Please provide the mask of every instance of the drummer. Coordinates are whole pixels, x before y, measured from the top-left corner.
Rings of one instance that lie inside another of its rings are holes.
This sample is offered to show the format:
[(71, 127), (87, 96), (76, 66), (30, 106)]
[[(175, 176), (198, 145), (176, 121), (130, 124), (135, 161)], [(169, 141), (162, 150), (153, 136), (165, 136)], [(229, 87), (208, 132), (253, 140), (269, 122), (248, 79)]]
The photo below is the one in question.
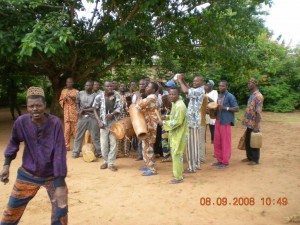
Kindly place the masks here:
[(114, 165), (116, 158), (117, 154), (116, 139), (110, 131), (111, 125), (118, 120), (120, 115), (122, 106), (120, 94), (116, 91), (113, 90), (113, 84), (109, 81), (105, 81), (104, 86), (104, 91), (99, 93), (96, 97), (93, 104), (94, 112), (98, 125), (100, 129), (101, 147), (102, 157), (104, 162), (99, 169), (104, 169), (108, 168), (112, 171), (116, 173), (117, 169)]
[[(214, 88), (214, 81), (212, 80), (210, 80), (206, 83), (205, 87), (205, 91), (208, 98), (209, 103), (212, 102), (218, 103), (217, 102), (218, 96), (218, 92), (212, 88)], [(216, 119), (210, 117), (209, 113), (207, 113), (206, 116), (206, 122), (209, 127), (211, 135), (211, 144), (215, 143), (214, 142), (214, 135), (215, 123)]]
[(154, 162), (154, 145), (156, 138), (156, 131), (158, 122), (158, 118), (155, 111), (159, 110), (159, 104), (158, 102), (156, 93), (158, 89), (158, 85), (154, 82), (150, 82), (147, 86), (145, 92), (145, 94), (148, 96), (144, 99), (143, 99), (136, 104), (136, 108), (137, 108), (143, 111), (147, 125), (148, 131), (148, 135), (146, 139), (142, 140), (143, 154), (143, 158), (146, 164), (146, 166), (144, 166), (140, 167), (140, 170), (144, 171), (143, 176), (149, 176), (156, 175), (157, 173)]
[[(131, 102), (130, 92), (129, 94), (127, 91), (127, 89), (125, 84), (123, 83), (121, 83), (119, 89), (121, 97), (122, 104), (122, 108), (121, 115), (120, 114), (121, 119), (128, 117), (129, 117), (128, 109)], [(117, 140), (117, 157), (119, 158), (123, 157), (127, 157), (129, 156), (130, 144), (130, 140), (127, 138), (125, 138), (121, 140)], [(129, 101), (130, 98), (130, 103)]]
[[(145, 96), (146, 81), (144, 79), (140, 79), (142, 80), (139, 80), (139, 90), (133, 94), (132, 99), (132, 103), (136, 104), (136, 103), (140, 101), (147, 96)], [(135, 159), (136, 161), (143, 160), (142, 147), (142, 142), (135, 137), (133, 138), (133, 142), (137, 141), (137, 143), (138, 157)]]

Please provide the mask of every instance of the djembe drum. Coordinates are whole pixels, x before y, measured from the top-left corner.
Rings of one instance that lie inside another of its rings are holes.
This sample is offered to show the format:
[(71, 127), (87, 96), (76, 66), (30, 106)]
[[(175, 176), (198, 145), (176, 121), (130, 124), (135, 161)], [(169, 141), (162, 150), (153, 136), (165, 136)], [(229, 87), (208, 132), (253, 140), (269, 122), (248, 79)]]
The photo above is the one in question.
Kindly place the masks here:
[(212, 102), (208, 103), (207, 107), (209, 110), (209, 115), (211, 119), (216, 119), (217, 114), (218, 104), (215, 102)]
[(134, 131), (131, 121), (132, 120), (128, 117), (127, 117), (118, 121), (113, 124), (112, 125), (111, 130), (112, 134), (117, 138), (115, 139), (121, 140), (125, 138), (126, 137), (130, 138), (131, 137), (135, 134)]
[(129, 109), (130, 118), (132, 123), (133, 128), (138, 139), (142, 140), (146, 138), (148, 133), (146, 121), (144, 116), (143, 112), (135, 107), (135, 104), (131, 104), (130, 108)]
[(172, 105), (169, 95), (163, 95), (162, 98), (163, 106), (167, 109), (169, 110), (167, 111), (170, 111), (172, 107)]
[(95, 153), (95, 148), (93, 144), (91, 143), (87, 143), (82, 146), (82, 152), (83, 160), (86, 162), (93, 162), (96, 158), (95, 154), (94, 151)]

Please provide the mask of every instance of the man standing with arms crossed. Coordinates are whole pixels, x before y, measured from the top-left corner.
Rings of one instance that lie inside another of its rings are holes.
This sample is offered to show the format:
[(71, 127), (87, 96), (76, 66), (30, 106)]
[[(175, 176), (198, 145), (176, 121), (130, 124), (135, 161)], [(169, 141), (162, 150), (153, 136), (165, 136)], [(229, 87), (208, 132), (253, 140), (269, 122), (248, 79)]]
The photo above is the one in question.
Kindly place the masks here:
[(94, 113), (93, 104), (95, 97), (97, 94), (93, 92), (93, 81), (90, 80), (85, 83), (85, 90), (79, 92), (77, 96), (76, 101), (79, 118), (77, 125), (77, 131), (76, 136), (74, 142), (74, 148), (72, 154), (72, 158), (78, 158), (80, 154), (80, 150), (83, 140), (86, 131), (88, 130), (91, 136), (95, 149), (96, 158), (97, 156), (98, 158), (101, 154), (100, 142), (100, 138), (98, 130), (99, 128), (96, 121)]

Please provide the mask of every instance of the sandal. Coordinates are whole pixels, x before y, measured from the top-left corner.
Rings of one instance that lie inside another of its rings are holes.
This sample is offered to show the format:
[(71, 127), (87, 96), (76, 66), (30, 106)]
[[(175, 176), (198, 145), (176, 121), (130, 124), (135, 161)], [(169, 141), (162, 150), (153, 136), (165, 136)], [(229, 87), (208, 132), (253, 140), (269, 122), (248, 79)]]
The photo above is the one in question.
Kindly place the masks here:
[(143, 176), (148, 176), (157, 175), (157, 172), (153, 172), (150, 170), (145, 171), (142, 175)]
[(183, 179), (178, 180), (176, 179), (172, 179), (170, 182), (170, 184), (176, 184), (184, 182), (183, 181)]
[(139, 166), (139, 170), (143, 171), (147, 171), (148, 169), (149, 168), (145, 166), (141, 166), (140, 168)]

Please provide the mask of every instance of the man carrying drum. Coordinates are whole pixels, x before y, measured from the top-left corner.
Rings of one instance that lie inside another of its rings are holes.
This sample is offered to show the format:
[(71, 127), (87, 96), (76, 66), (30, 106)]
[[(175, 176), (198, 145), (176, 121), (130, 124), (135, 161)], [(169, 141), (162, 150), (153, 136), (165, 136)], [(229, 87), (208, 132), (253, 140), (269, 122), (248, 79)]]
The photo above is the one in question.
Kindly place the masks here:
[(104, 162), (99, 169), (104, 169), (108, 168), (112, 171), (116, 173), (117, 169), (114, 165), (116, 158), (117, 154), (116, 139), (110, 130), (112, 124), (118, 120), (121, 112), (122, 103), (121, 102), (121, 98), (118, 92), (113, 90), (112, 82), (108, 81), (105, 81), (104, 86), (104, 92), (99, 93), (96, 97), (93, 104), (94, 112), (98, 125), (100, 129), (101, 147), (102, 157)]
[(156, 93), (158, 89), (158, 85), (154, 82), (150, 82), (147, 86), (145, 92), (147, 96), (145, 99), (143, 99), (136, 104), (136, 108), (141, 110), (144, 114), (148, 130), (148, 135), (143, 141), (142, 139), (143, 154), (143, 158), (146, 164), (146, 166), (144, 166), (140, 167), (140, 170), (145, 171), (142, 175), (145, 176), (149, 176), (156, 175), (157, 173), (154, 163), (154, 144), (156, 140), (156, 133), (158, 121), (158, 118), (156, 113), (159, 109), (159, 105), (157, 99)]

